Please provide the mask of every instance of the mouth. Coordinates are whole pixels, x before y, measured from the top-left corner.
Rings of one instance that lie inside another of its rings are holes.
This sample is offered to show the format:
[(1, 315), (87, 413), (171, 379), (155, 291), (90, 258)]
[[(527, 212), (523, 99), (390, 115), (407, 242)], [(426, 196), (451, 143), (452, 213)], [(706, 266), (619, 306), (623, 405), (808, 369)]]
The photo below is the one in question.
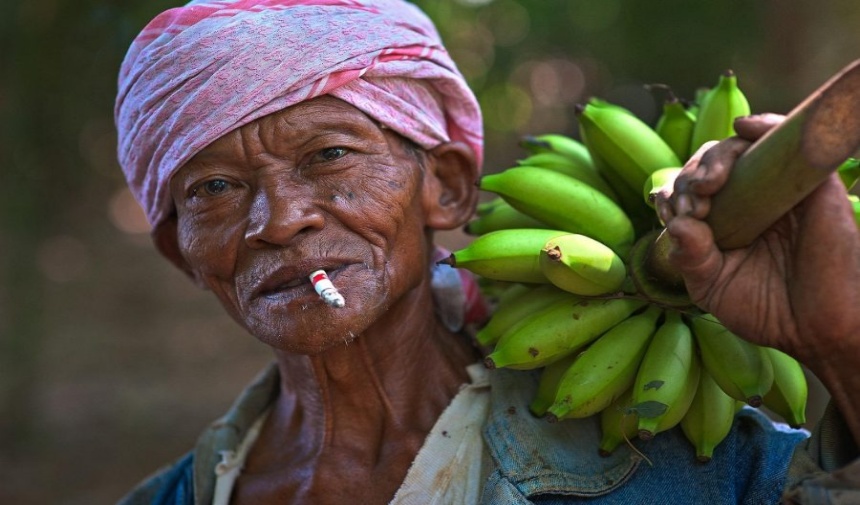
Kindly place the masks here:
[(267, 289), (263, 290), (260, 294), (261, 297), (268, 298), (276, 297), (288, 291), (290, 291), (298, 287), (302, 287), (305, 283), (304, 283), (303, 279), (296, 278), (288, 282), (278, 285), (271, 289)]
[[(254, 291), (253, 298), (280, 299), (285, 297), (294, 298), (307, 295), (317, 296), (309, 278), (310, 273), (321, 268), (317, 262), (316, 266), (307, 268), (301, 267), (287, 267), (277, 270), (264, 278)], [(341, 271), (347, 267), (343, 264), (323, 266), (330, 279), (334, 280)]]

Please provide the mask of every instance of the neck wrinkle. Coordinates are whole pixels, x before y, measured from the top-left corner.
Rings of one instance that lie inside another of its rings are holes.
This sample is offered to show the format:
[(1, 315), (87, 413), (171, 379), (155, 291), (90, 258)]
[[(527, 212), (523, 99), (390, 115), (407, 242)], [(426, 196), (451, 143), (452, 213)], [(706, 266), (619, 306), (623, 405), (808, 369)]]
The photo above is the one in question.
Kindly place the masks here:
[(324, 427), (322, 446), (337, 443), (334, 439), (342, 434), (345, 426), (348, 431), (367, 429), (379, 436), (387, 429), (429, 431), (438, 416), (468, 377), (465, 367), (476, 359), (467, 340), (444, 329), (428, 305), (433, 303), (429, 286), (423, 283), (388, 311), (385, 316), (353, 341), (314, 356), (303, 356), (276, 350), (281, 376), (281, 395), (293, 398), (293, 418), (301, 411), (303, 424), (309, 427)]

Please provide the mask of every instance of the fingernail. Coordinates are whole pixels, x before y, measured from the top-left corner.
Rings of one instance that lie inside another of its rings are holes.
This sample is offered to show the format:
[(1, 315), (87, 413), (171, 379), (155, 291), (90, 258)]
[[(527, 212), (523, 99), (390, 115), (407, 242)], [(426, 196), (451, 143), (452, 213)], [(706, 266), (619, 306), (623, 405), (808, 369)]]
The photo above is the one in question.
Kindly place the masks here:
[(668, 205), (658, 205), (657, 208), (658, 217), (661, 223), (664, 227), (668, 221), (672, 218), (671, 210)]
[(683, 194), (678, 196), (676, 200), (676, 213), (679, 215), (686, 215), (690, 213), (692, 209), (691, 201), (689, 195)]

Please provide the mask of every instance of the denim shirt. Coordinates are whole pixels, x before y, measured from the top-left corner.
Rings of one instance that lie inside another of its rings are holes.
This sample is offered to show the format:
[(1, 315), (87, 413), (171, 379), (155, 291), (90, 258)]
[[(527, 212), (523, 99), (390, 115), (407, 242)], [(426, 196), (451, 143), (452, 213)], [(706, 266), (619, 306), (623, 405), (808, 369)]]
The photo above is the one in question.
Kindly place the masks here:
[[(693, 448), (678, 428), (659, 434), (651, 442), (633, 441), (637, 448), (651, 463), (623, 445), (608, 457), (601, 457), (597, 450), (601, 435), (598, 416), (552, 423), (533, 417), (527, 409), (536, 388), (538, 376), (535, 372), (496, 370), (491, 373), (491, 408), (484, 430), (484, 438), (489, 456), (489, 476), (483, 487), (481, 504), (635, 504), (639, 503), (684, 504), (777, 504), (786, 487), (809, 484), (820, 499), (797, 503), (853, 503), (846, 501), (832, 501), (829, 490), (818, 485), (816, 479), (836, 468), (822, 468), (821, 462), (832, 450), (818, 441), (820, 431), (808, 442), (804, 431), (780, 429), (762, 414), (747, 407), (737, 414), (731, 434), (716, 448), (712, 461), (705, 464), (696, 462)], [(169, 467), (158, 472), (124, 498), (120, 505), (209, 505), (214, 485), (214, 467), (220, 459), (220, 451), (235, 449), (252, 423), (277, 397), (278, 369), (273, 364), (241, 396), (228, 413), (204, 432), (194, 450)], [(839, 460), (843, 464), (858, 456), (855, 451)], [(845, 441), (845, 432), (834, 438)]]
[(532, 417), (527, 408), (537, 383), (537, 374), (500, 370), (494, 372), (492, 392), (492, 411), (485, 430), (485, 441), (496, 466), (484, 488), (482, 504), (563, 504), (574, 503), (607, 504), (661, 503), (696, 504), (764, 504), (777, 503), (784, 487), (790, 460), (797, 444), (806, 438), (806, 431), (779, 431), (764, 415), (750, 408), (740, 411), (729, 435), (716, 449), (712, 460), (705, 464), (696, 461), (694, 449), (678, 428), (659, 434), (650, 441), (633, 441), (639, 451), (647, 457), (650, 464), (623, 443), (608, 457), (599, 456), (597, 448), (601, 438), (599, 416), (563, 421), (554, 424)]

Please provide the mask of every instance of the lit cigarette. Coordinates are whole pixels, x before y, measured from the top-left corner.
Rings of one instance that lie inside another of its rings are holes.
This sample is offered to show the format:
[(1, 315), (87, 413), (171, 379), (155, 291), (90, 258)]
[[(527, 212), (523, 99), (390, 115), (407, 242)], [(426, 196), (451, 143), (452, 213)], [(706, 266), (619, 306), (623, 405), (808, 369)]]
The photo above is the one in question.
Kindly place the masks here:
[(315, 290), (320, 296), (325, 303), (332, 307), (340, 308), (345, 306), (345, 300), (335, 287), (324, 270), (318, 270), (311, 273), (309, 277), (313, 285)]

